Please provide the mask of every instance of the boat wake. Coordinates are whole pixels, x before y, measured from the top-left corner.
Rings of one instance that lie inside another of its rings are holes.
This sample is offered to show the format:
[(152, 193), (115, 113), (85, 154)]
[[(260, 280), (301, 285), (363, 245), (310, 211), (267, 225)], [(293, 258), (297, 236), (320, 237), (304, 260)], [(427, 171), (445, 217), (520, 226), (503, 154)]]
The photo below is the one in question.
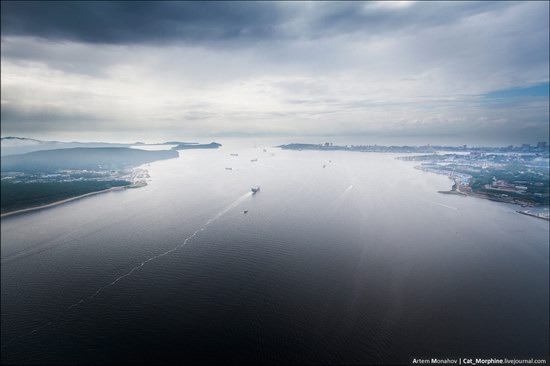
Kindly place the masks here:
[(83, 298), (67, 307), (58, 315), (53, 319), (43, 325), (23, 334), (13, 338), (0, 346), (3, 348), (17, 340), (26, 336), (29, 336), (55, 323), (74, 308), (93, 299), (103, 291), (113, 286), (118, 282), (127, 277), (129, 277), (147, 264), (157, 259), (165, 256), (183, 247), (191, 240), (210, 225), (219, 219), (225, 214), (243, 202), (247, 198), (251, 197), (253, 193), (252, 192), (248, 192), (241, 196), (223, 209), (199, 228), (186, 238), (178, 245), (162, 253), (146, 259), (139, 264), (130, 269), (129, 271), (121, 275), (108, 284), (97, 289), (94, 293), (87, 297)]
[(323, 215), (334, 210), (337, 206), (341, 204), (343, 200), (354, 187), (353, 185), (350, 185), (341, 193), (328, 205), (326, 207), (321, 213)]
[(350, 185), (335, 199), (334, 203), (338, 203), (339, 202), (352, 190), (354, 186), (352, 185)]
[(458, 210), (458, 208), (451, 206), (446, 205), (441, 203), (436, 202), (423, 199), (421, 199), (422, 201), (437, 205), (443, 207), (455, 210)]

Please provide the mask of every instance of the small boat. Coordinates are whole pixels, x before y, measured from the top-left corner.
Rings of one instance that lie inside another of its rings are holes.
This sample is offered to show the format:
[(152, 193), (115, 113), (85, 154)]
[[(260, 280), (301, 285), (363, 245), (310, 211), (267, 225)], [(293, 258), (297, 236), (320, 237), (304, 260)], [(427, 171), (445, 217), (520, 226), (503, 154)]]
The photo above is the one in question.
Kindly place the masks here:
[(327, 165), (323, 165), (323, 168), (327, 167), (325, 166)]
[(228, 170), (232, 170), (232, 167), (227, 167), (224, 169)]
[(255, 159), (251, 159), (251, 162), (257, 162), (258, 160), (256, 157)]
[(244, 214), (248, 213), (248, 210), (244, 210), (243, 214), (244, 212)]
[(260, 187), (258, 184), (257, 186), (253, 186), (251, 189), (252, 193), (255, 194), (260, 191)]
[(238, 156), (238, 153), (232, 153), (229, 155), (234, 156)]

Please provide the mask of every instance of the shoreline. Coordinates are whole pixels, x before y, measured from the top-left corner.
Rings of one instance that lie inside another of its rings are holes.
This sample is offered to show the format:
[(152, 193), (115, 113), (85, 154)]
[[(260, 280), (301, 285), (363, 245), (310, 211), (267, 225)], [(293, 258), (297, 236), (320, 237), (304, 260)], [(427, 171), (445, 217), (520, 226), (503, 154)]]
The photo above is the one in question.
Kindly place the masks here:
[[(445, 194), (452, 194), (465, 197), (473, 197), (506, 204), (517, 205), (524, 207), (528, 207), (525, 202), (521, 201), (519, 202), (515, 200), (505, 200), (498, 197), (490, 196), (486, 194), (478, 192), (472, 192), (466, 193), (461, 191), (455, 190), (451, 190), (447, 191), (438, 191), (438, 193)], [(549, 205), (543, 204), (533, 204), (529, 207), (545, 207)]]
[(456, 178), (449, 176), (447, 172), (434, 170), (424, 169), (420, 166), (415, 166), (414, 168), (421, 171), (435, 174), (439, 175), (443, 175), (454, 181), (454, 184), (450, 190), (442, 190), (436, 191), (441, 194), (455, 195), (465, 197), (473, 197), (501, 203), (517, 205), (524, 207), (530, 206), (531, 207), (545, 207), (549, 205), (544, 203), (543, 204), (531, 203), (532, 202), (518, 200), (515, 198), (503, 198), (483, 192), (476, 191), (472, 190), (464, 192), (460, 190), (460, 182)]
[(128, 186), (114, 187), (98, 191), (92, 192), (77, 196), (68, 198), (43, 205), (31, 207), (23, 209), (7, 212), (0, 215), (0, 219), (11, 216), (30, 212), (37, 211), (53, 207), (66, 203), (77, 200), (87, 197), (99, 194), (113, 191), (117, 191), (126, 189), (132, 185)]
[(541, 219), (548, 221), (550, 221), (550, 217), (546, 216), (542, 216), (538, 214), (534, 213), (524, 210), (518, 210), (515, 212), (517, 212), (524, 215), (533, 217)]

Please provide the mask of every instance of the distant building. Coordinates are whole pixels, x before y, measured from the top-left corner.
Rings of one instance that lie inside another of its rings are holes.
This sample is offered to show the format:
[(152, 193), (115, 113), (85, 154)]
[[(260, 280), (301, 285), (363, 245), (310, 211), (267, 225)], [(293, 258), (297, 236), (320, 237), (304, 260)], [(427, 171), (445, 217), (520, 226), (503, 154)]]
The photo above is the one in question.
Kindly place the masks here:
[(537, 144), (537, 148), (542, 149), (546, 149), (547, 145), (547, 142), (538, 142)]
[(520, 147), (525, 148), (530, 148), (530, 144), (522, 144), (522, 146)]

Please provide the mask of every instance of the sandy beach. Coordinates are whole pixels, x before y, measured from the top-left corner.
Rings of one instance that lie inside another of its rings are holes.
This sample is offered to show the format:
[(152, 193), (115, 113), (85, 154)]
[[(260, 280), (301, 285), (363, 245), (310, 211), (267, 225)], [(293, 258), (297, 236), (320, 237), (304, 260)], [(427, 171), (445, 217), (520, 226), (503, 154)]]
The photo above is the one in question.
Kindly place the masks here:
[(123, 186), (121, 187), (113, 187), (108, 189), (92, 192), (77, 196), (65, 199), (51, 203), (47, 204), (23, 209), (9, 212), (1, 214), (0, 218), (4, 218), (10, 216), (36, 211), (53, 207), (66, 203), (87, 197), (95, 195), (112, 191), (116, 191), (126, 189), (128, 186)]

